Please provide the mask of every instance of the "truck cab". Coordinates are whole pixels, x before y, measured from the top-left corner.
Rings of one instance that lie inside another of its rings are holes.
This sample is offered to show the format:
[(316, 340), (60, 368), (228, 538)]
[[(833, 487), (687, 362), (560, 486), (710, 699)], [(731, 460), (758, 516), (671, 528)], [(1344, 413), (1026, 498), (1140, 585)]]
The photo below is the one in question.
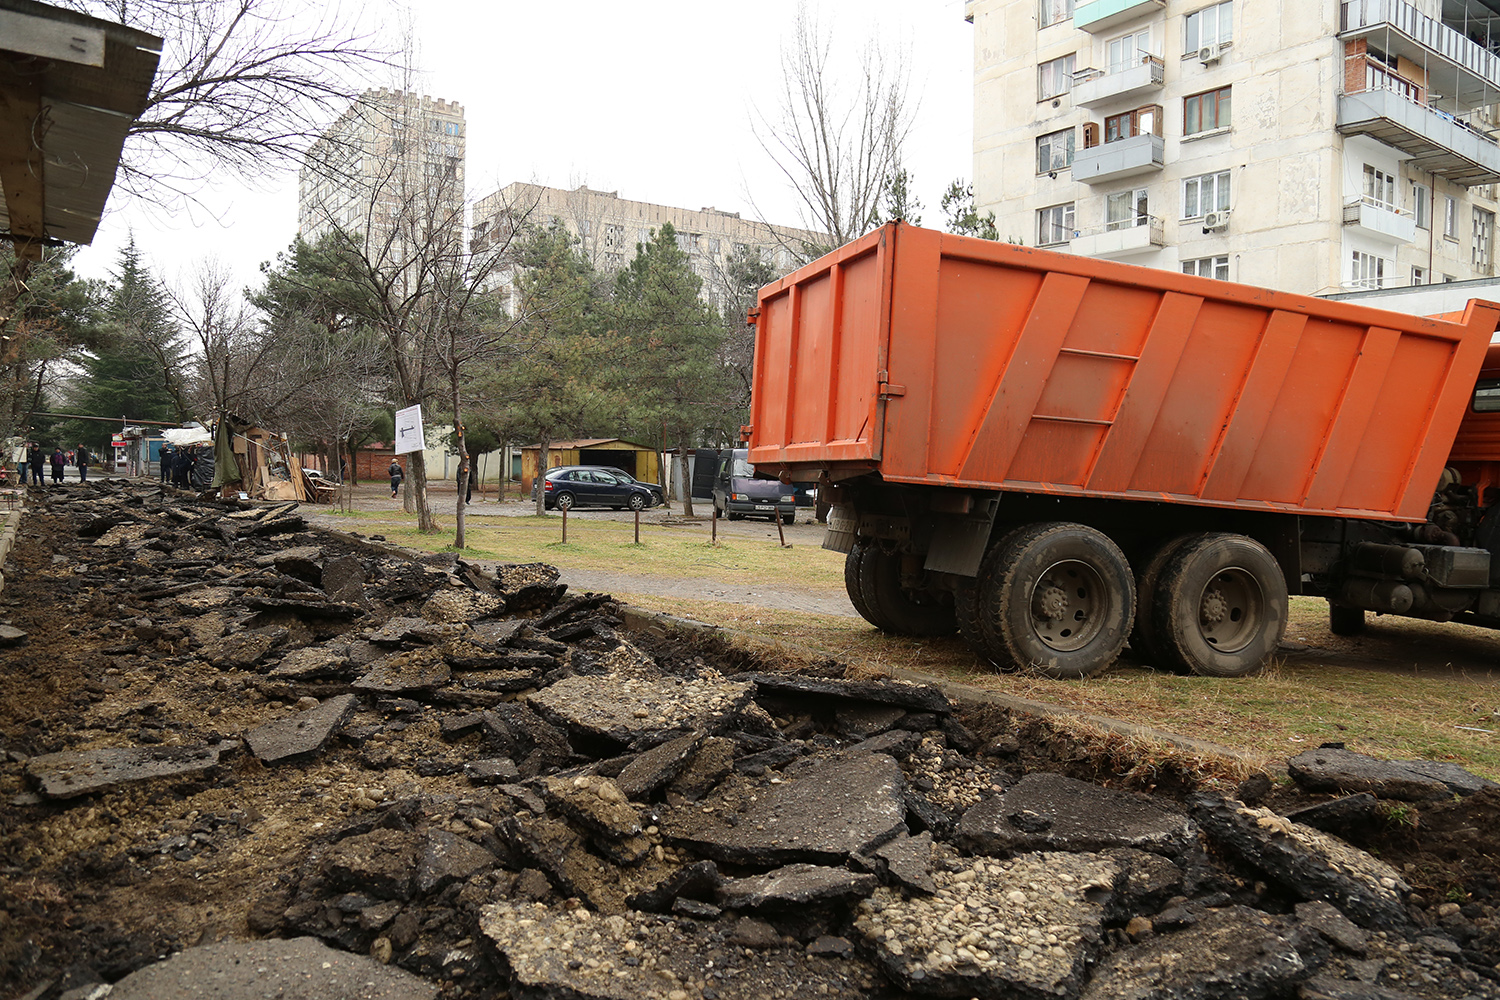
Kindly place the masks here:
[(773, 520), (779, 518), (782, 523), (789, 524), (795, 521), (797, 498), (794, 487), (769, 477), (757, 477), (754, 465), (749, 462), (747, 449), (729, 449), (721, 453), (713, 488), (713, 500), (715, 511), (733, 521), (749, 516), (763, 517)]

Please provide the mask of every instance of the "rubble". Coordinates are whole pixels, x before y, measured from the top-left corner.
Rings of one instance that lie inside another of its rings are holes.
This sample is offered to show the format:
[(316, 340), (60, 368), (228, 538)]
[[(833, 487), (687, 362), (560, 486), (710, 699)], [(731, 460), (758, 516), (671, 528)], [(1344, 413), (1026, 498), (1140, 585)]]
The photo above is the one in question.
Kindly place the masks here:
[[(550, 566), (485, 567), (305, 529), (293, 505), (198, 504), (147, 488), (94, 485), (45, 497), (33, 523), (55, 526), (51, 552), (21, 542), (4, 596), (106, 615), (65, 675), (69, 699), (0, 727), (0, 783), (32, 797), (0, 814), (0, 991), (50, 1000), (94, 984), (165, 998), (208, 981), (158, 978), (218, 960), (263, 993), (295, 987), (260, 970), (304, 969), (321, 1000), (357, 976), (400, 998), (715, 998), (933, 996), (1075, 1000), (1114, 997), (1500, 998), (1500, 884), (1491, 867), (1468, 878), (1462, 905), (1412, 885), (1423, 872), (1373, 857), (1400, 857), (1400, 838), (1375, 839), (1389, 786), (1343, 796), (1247, 782), (1255, 807), (1214, 792), (1151, 796), (1062, 774), (1021, 719), (967, 711), (927, 685), (779, 672), (775, 656), (722, 651), (664, 628), (633, 629), (629, 613), (605, 595), (566, 595)], [(1423, 832), (1484, 858), (1480, 817), (1500, 815), (1500, 791), (1472, 776), (1405, 761), (1402, 771), (1441, 781), (1445, 798), (1416, 800)], [(51, 643), (50, 631), (17, 613), (30, 647)], [(1323, 748), (1318, 767), (1347, 766)]]
[(1500, 788), (1496, 783), (1479, 777), (1451, 763), (1431, 761), (1383, 760), (1350, 751), (1340, 746), (1326, 746), (1299, 754), (1288, 762), (1288, 772), (1300, 787), (1313, 792), (1369, 792), (1381, 798), (1418, 802), (1472, 794), (1486, 788)]

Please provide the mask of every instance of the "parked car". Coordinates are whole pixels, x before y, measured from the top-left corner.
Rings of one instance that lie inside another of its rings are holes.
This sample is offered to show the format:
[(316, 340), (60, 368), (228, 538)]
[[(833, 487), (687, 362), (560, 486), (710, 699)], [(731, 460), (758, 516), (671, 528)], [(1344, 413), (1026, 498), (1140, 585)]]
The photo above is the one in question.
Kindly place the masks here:
[(532, 498), (536, 497), (539, 485), (544, 491), (544, 505), (546, 509), (569, 509), (574, 507), (595, 506), (609, 507), (618, 510), (628, 508), (638, 510), (664, 504), (664, 491), (660, 485), (640, 482), (620, 469), (601, 466), (564, 466), (550, 470), (533, 485)]
[(717, 511), (732, 521), (749, 516), (762, 516), (774, 520), (778, 518), (785, 524), (794, 523), (797, 504), (794, 488), (773, 478), (757, 477), (754, 465), (748, 462), (748, 449), (734, 449), (723, 452), (713, 489), (714, 505)]

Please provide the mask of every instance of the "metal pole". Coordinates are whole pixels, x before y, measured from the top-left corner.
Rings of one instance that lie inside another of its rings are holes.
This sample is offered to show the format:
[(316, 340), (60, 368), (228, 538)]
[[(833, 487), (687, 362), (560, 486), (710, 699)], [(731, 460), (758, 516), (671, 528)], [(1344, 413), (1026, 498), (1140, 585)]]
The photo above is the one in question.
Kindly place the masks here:
[(640, 510), (636, 509), (634, 512), (634, 541), (638, 546), (640, 543)]
[(711, 526), (711, 544), (717, 546), (717, 527), (719, 510), (716, 503), (712, 512)]
[(568, 507), (563, 505), (562, 510), (562, 544), (567, 544), (567, 529)]
[(782, 516), (778, 506), (775, 512), (775, 518), (778, 530), (778, 534), (781, 547), (790, 547), (786, 544), (783, 528)]

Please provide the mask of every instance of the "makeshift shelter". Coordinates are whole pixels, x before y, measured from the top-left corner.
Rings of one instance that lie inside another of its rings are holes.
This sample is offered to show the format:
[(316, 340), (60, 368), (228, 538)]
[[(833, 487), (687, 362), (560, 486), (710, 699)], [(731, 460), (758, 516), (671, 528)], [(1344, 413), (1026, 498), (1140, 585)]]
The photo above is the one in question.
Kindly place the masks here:
[[(617, 468), (643, 482), (662, 483), (659, 454), (652, 448), (622, 439), (580, 439), (550, 442), (548, 454), (548, 468), (572, 465), (597, 465)], [(540, 444), (523, 446), (521, 479), (523, 491), (529, 491), (537, 475), (540, 458)]]
[(226, 496), (242, 493), (254, 499), (318, 501), (316, 492), (294, 460), (287, 435), (256, 426), (237, 423), (231, 416), (218, 421), (213, 438), (214, 450), (214, 474), (210, 486)]

